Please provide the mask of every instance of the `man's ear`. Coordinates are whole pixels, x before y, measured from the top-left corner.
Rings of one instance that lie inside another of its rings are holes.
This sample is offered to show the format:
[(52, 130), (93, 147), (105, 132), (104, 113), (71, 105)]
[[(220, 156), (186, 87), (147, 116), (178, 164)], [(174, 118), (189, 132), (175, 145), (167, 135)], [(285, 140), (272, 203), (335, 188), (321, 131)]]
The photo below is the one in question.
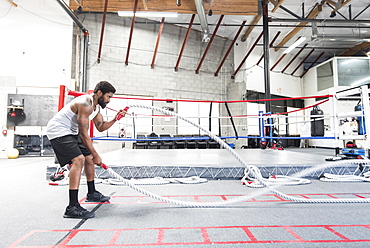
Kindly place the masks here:
[(96, 93), (99, 98), (103, 95), (102, 91), (100, 90), (98, 90), (97, 93)]

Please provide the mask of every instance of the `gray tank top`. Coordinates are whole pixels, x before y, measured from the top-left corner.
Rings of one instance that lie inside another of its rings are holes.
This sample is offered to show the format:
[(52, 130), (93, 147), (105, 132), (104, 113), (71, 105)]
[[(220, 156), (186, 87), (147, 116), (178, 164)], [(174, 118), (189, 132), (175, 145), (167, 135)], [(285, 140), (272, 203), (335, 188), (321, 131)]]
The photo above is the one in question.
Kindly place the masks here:
[[(87, 101), (86, 97), (87, 98), (91, 99), (91, 104), (93, 101), (92, 95), (83, 95), (76, 98), (66, 105), (48, 122), (46, 130), (47, 130), (47, 136), (49, 140), (60, 137), (68, 135), (78, 135), (78, 127), (77, 116), (71, 109), (71, 105), (77, 102)], [(97, 105), (95, 111), (88, 117), (91, 121), (100, 111), (100, 107), (101, 106)]]

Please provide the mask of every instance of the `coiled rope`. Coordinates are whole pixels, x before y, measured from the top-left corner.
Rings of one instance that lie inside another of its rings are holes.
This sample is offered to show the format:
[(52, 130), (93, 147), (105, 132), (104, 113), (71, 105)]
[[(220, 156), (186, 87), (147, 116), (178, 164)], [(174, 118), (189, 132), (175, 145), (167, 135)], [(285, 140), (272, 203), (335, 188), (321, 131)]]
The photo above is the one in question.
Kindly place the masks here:
[[(311, 199), (292, 197), (276, 190), (277, 185), (273, 186), (269, 185), (265, 182), (260, 174), (255, 174), (252, 169), (229, 145), (218, 137), (199, 125), (173, 112), (156, 107), (143, 105), (134, 104), (127, 107), (132, 108), (140, 108), (149, 109), (161, 112), (167, 115), (171, 115), (188, 123), (196, 127), (207, 134), (212, 139), (219, 143), (221, 147), (226, 149), (246, 168), (250, 171), (259, 183), (265, 186), (265, 188), (253, 194), (239, 197), (232, 199), (219, 202), (207, 202), (203, 203), (174, 200), (166, 197), (161, 196), (138, 187), (136, 185), (125, 179), (108, 167), (107, 172), (113, 177), (123, 182), (131, 188), (143, 194), (158, 200), (177, 205), (188, 207), (220, 207), (244, 201), (248, 201), (257, 196), (265, 193), (269, 191), (286, 200), (303, 203), (370, 203), (370, 198), (352, 199)], [(348, 160), (344, 162), (327, 163), (317, 167), (308, 169), (296, 174), (295, 176), (302, 177), (325, 167), (333, 166), (358, 164), (360, 161), (356, 160)], [(360, 162), (364, 163), (364, 160)], [(365, 163), (369, 163), (367, 160)]]
[(248, 187), (255, 188), (259, 188), (266, 187), (262, 184), (258, 181), (253, 175), (258, 175), (259, 178), (263, 178), (263, 180), (266, 184), (271, 186), (274, 185), (286, 186), (295, 185), (299, 185), (308, 184), (312, 182), (308, 179), (302, 178), (298, 178), (289, 176), (273, 175), (266, 179), (262, 177), (262, 175), (260, 171), (257, 166), (251, 165), (249, 165), (249, 168), (245, 168), (243, 177), (241, 180), (242, 184), (249, 186)]

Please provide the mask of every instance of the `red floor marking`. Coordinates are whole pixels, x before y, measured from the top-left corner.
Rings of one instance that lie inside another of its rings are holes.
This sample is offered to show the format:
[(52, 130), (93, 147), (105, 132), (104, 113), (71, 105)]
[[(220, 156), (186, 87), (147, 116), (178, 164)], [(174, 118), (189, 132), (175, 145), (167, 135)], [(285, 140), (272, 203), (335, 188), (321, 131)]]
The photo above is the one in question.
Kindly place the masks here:
[[(345, 227), (345, 231), (349, 228), (362, 227), (370, 229), (370, 225), (267, 225), (265, 226), (221, 226), (199, 227), (189, 227), (147, 228), (115, 229), (83, 229), (61, 230), (38, 230), (32, 231), (21, 238), (9, 246), (7, 248), (37, 248), (35, 247), (51, 248), (56, 247), (61, 248), (84, 247), (119, 247), (142, 246), (161, 246), (165, 245), (170, 246), (200, 245), (215, 244), (252, 244), (275, 243), (343, 243), (366, 242), (370, 242), (370, 239), (350, 239), (332, 228), (341, 227)], [(71, 233), (58, 245), (53, 244), (40, 246), (19, 246), (22, 242), (27, 243), (27, 239), (37, 233), (47, 233), (50, 232), (69, 232)], [(112, 236), (107, 244), (92, 244), (74, 245), (68, 244), (72, 239), (76, 244), (79, 240), (73, 240), (80, 233), (84, 234), (87, 232), (113, 232)], [(153, 230), (157, 231), (155, 243), (142, 243), (138, 240), (133, 243), (128, 242), (124, 243), (118, 243), (120, 236), (125, 237), (125, 232), (134, 231), (153, 231)], [(307, 233), (311, 227), (323, 228), (323, 232), (328, 231), (339, 237), (341, 239), (332, 239), (328, 240), (324, 239), (318, 239), (316, 240), (311, 238), (308, 240), (304, 239), (292, 230), (292, 228), (307, 228)], [(294, 239), (281, 240), (277, 239), (267, 240), (263, 236), (263, 240), (259, 240), (252, 232), (258, 228), (276, 228), (286, 230)], [(187, 232), (180, 233), (184, 230), (190, 230), (199, 231), (203, 240), (191, 242), (192, 241), (183, 242), (175, 241), (178, 236), (184, 236), (184, 234), (188, 234), (187, 239), (192, 240)], [(226, 239), (230, 238), (226, 235), (222, 236), (224, 228), (229, 230), (234, 228), (237, 234), (239, 230), (243, 230), (246, 236), (244, 238), (240, 236), (240, 240), (227, 240), (223, 241), (218, 239), (225, 237)], [(170, 240), (174, 238), (174, 242), (164, 242), (167, 234)], [(213, 230), (218, 229), (220, 233), (211, 232), (212, 235), (209, 234), (209, 229)], [(167, 231), (178, 231), (178, 234), (173, 232), (168, 235)], [(213, 238), (218, 240), (213, 240)]]
[(289, 227), (287, 226), (283, 226), (284, 229), (288, 232), (294, 237), (298, 240), (303, 241), (305, 240), (302, 238)]
[[(142, 204), (165, 203), (160, 201), (143, 201), (147, 199), (152, 199), (148, 196), (111, 196), (111, 201), (101, 204), (138, 204), (138, 203)], [(370, 193), (318, 193), (316, 194), (287, 194), (287, 195), (305, 198), (308, 199), (312, 199), (312, 196), (319, 196), (328, 197), (337, 199), (341, 199), (336, 196), (352, 196), (360, 198), (365, 199), (370, 197)], [(221, 199), (218, 201), (226, 201), (231, 197), (239, 197), (245, 195), (173, 195), (169, 196), (162, 196), (170, 199), (175, 198), (193, 198), (195, 202), (202, 202), (204, 203), (209, 202), (213, 201), (202, 201), (200, 197), (218, 197)], [(271, 199), (265, 200), (254, 198), (248, 201), (242, 201), (245, 202), (291, 202), (280, 197), (274, 194), (264, 194), (260, 197), (273, 197), (277, 199), (275, 200)], [(83, 198), (79, 201), (81, 205), (82, 204), (97, 204), (94, 202), (85, 202), (85, 198)], [(132, 199), (132, 201), (119, 202), (120, 197), (121, 198), (128, 200)], [(365, 197), (360, 195), (369, 195), (369, 197)]]
[(345, 240), (351, 240), (338, 232), (334, 230), (328, 226), (325, 226), (327, 227), (323, 227), (327, 230), (328, 230), (334, 234)]
[(211, 243), (211, 241), (207, 231), (207, 228), (201, 228), (202, 238), (203, 236), (204, 242), (209, 243)]

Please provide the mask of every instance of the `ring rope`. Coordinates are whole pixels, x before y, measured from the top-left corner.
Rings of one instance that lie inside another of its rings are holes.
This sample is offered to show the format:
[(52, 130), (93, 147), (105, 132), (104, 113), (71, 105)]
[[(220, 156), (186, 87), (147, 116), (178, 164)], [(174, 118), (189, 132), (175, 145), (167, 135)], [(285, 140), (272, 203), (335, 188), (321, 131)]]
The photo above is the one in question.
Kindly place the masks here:
[[(303, 203), (370, 203), (370, 199), (366, 198), (356, 199), (311, 199), (292, 197), (276, 190), (279, 185), (273, 186), (267, 184), (260, 175), (256, 174), (252, 171), (257, 181), (266, 187), (257, 193), (219, 202), (196, 203), (194, 202), (180, 201), (161, 196), (138, 187), (129, 181), (125, 179), (108, 167), (107, 171), (112, 177), (122, 181), (131, 188), (143, 194), (158, 200), (177, 205), (188, 207), (219, 207), (233, 204), (235, 203), (249, 200), (257, 196), (269, 191), (286, 200)], [(162, 112), (167, 115), (172, 115), (196, 127), (204, 132), (214, 140), (220, 144), (220, 146), (226, 149), (246, 168), (251, 169), (251, 167), (225, 142), (218, 137), (199, 125), (177, 114), (164, 109), (151, 106), (139, 105), (136, 104), (127, 106), (130, 108), (144, 108)], [(319, 169), (335, 165), (357, 164), (361, 161), (355, 160), (348, 160), (344, 162), (326, 163), (321, 166), (305, 170), (301, 173), (297, 173), (297, 177), (302, 177)], [(364, 165), (364, 160), (360, 162)]]

